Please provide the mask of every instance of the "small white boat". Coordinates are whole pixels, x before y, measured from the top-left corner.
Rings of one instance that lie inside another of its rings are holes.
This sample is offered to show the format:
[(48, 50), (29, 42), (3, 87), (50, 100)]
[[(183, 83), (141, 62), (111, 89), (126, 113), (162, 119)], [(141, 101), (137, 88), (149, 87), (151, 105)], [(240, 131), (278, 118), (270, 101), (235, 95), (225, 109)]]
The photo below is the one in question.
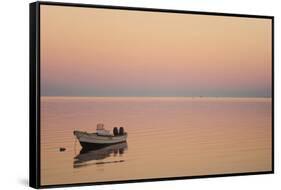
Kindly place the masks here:
[(124, 132), (124, 128), (122, 127), (119, 128), (119, 130), (115, 127), (112, 134), (110, 131), (104, 129), (104, 125), (103, 124), (99, 124), (98, 123), (97, 128), (95, 133), (91, 133), (80, 131), (76, 131), (76, 130), (73, 132), (76, 137), (79, 141), (82, 147), (85, 148), (93, 148), (100, 147), (108, 145), (117, 144), (117, 143), (126, 142), (128, 136), (126, 132)]

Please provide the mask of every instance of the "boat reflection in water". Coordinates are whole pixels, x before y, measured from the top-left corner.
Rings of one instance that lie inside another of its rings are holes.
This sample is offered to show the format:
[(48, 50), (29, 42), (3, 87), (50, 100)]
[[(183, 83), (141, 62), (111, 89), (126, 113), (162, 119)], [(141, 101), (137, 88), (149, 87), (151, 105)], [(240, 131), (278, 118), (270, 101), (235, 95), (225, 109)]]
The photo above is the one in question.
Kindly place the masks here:
[(128, 148), (127, 142), (123, 142), (117, 144), (109, 145), (101, 147), (96, 147), (89, 150), (90, 149), (81, 149), (80, 153), (76, 156), (74, 158), (73, 168), (78, 168), (91, 165), (105, 164), (114, 163), (118, 163), (126, 161), (122, 159), (106, 161), (101, 161), (103, 160), (110, 157), (117, 157), (115, 158), (121, 157)]

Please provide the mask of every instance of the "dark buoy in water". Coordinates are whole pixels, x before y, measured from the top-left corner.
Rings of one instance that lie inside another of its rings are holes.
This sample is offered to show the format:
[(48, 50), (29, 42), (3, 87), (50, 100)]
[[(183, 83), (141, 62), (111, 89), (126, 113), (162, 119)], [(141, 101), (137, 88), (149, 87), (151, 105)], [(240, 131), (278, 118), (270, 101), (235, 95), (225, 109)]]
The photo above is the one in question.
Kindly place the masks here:
[(61, 152), (65, 151), (67, 149), (63, 147), (60, 147), (59, 150)]

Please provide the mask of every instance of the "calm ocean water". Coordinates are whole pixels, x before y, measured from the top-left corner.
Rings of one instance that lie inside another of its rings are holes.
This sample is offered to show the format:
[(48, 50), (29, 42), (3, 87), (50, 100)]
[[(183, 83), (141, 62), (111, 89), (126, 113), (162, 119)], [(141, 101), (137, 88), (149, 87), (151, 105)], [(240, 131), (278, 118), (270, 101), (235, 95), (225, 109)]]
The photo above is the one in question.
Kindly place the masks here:
[[(51, 97), (42, 97), (41, 103), (41, 185), (78, 183), (150, 178), (203, 175), (229, 173), (261, 171), (271, 170), (271, 98), (131, 98), (105, 98), (87, 97), (83, 98)], [(128, 133), (128, 142), (89, 152), (80, 152), (81, 148), (79, 143), (73, 135), (73, 130), (79, 130), (91, 132), (95, 131), (97, 123), (104, 123), (106, 128), (111, 130), (115, 126), (123, 126)], [(67, 149), (63, 152), (59, 151), (60, 146)]]

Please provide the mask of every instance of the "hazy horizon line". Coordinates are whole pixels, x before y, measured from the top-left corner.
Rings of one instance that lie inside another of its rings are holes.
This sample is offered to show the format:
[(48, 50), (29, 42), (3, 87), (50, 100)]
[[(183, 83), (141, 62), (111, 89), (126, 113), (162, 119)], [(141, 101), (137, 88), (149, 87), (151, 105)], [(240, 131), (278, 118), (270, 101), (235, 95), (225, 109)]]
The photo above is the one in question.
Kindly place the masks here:
[(86, 98), (90, 97), (97, 98), (272, 98), (272, 96), (62, 96), (50, 95), (41, 95), (41, 97), (61, 97), (78, 98)]

